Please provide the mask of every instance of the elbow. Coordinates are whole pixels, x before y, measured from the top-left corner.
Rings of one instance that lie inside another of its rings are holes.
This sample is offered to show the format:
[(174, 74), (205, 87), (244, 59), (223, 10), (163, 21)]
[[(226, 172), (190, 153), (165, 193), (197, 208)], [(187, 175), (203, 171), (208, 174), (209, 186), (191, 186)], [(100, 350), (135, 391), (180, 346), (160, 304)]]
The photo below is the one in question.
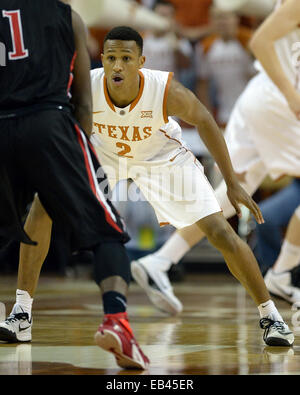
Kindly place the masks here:
[(258, 37), (255, 34), (250, 41), (249, 46), (250, 49), (253, 54), (255, 55), (258, 50), (260, 45), (260, 41)]
[(262, 54), (269, 48), (272, 43), (273, 42), (271, 42), (265, 38), (261, 37), (261, 35), (259, 34), (255, 34), (250, 41), (249, 46), (250, 49), (254, 56), (257, 58)]

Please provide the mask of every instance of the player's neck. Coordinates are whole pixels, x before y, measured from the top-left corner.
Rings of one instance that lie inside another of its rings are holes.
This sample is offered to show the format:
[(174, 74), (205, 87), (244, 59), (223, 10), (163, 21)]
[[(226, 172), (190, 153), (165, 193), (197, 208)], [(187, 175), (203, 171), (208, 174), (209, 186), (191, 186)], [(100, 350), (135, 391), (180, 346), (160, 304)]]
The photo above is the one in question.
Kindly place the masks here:
[(107, 85), (108, 93), (113, 104), (117, 107), (126, 107), (134, 101), (137, 97), (139, 93), (140, 87), (140, 76), (138, 75), (136, 80), (134, 83), (130, 82), (125, 83), (124, 86), (119, 87), (115, 87), (107, 81)]

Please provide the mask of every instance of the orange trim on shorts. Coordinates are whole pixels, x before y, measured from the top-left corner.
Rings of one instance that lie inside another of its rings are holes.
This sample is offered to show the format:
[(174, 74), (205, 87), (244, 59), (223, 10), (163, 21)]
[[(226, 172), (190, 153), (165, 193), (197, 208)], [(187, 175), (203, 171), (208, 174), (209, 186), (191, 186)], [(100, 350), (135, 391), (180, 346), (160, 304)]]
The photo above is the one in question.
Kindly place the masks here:
[(277, 182), (281, 180), (285, 177), (289, 177), (293, 178), (300, 179), (300, 176), (298, 175), (287, 174), (283, 174), (272, 181)]
[(104, 76), (103, 80), (104, 88), (104, 92), (106, 101), (110, 108), (115, 112), (116, 112), (115, 107), (110, 98), (107, 87), (107, 79), (105, 75)]
[[(185, 149), (186, 151), (190, 151), (185, 147), (184, 147), (180, 141), (176, 139), (169, 136), (163, 129), (159, 129), (160, 132), (164, 133), (164, 134), (167, 138), (176, 142), (180, 145), (180, 147)], [(170, 159), (170, 162), (173, 162), (175, 159), (181, 152), (180, 152), (174, 156), (174, 157)]]
[(282, 174), (281, 176), (277, 177), (274, 181), (274, 182), (278, 182), (283, 179), (283, 178), (287, 176), (286, 174)]
[(168, 225), (170, 225), (170, 223), (168, 222), (160, 222), (159, 225), (161, 227)]
[(163, 101), (163, 115), (165, 123), (168, 123), (167, 104), (167, 102), (168, 94), (169, 90), (172, 78), (173, 78), (174, 74), (173, 72), (169, 72), (169, 74), (165, 89)]
[(164, 129), (159, 129), (160, 132), (164, 133), (165, 136), (170, 139), (174, 141), (175, 141), (182, 146), (182, 143), (178, 140), (169, 136), (166, 131), (162, 130)]
[(131, 104), (129, 111), (132, 111), (135, 107), (139, 101), (143, 93), (145, 83), (145, 79), (143, 74), (140, 70), (139, 72), (140, 80), (139, 92), (138, 95), (134, 101)]

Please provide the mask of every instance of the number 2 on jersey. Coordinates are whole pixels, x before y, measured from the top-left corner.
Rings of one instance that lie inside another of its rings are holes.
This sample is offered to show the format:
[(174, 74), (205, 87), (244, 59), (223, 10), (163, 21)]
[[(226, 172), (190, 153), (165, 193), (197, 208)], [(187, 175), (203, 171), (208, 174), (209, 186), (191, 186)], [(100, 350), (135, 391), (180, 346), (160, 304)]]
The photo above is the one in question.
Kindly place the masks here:
[(23, 33), (20, 10), (16, 10), (12, 11), (2, 10), (2, 16), (9, 19), (10, 28), (12, 39), (13, 51), (9, 52), (8, 56), (10, 60), (16, 60), (25, 58), (29, 56), (29, 50), (25, 49), (23, 37)]
[(127, 155), (131, 150), (131, 147), (128, 145), (124, 143), (118, 142), (117, 141), (116, 146), (122, 150), (118, 152), (118, 155), (124, 157), (129, 158), (133, 158), (133, 156)]

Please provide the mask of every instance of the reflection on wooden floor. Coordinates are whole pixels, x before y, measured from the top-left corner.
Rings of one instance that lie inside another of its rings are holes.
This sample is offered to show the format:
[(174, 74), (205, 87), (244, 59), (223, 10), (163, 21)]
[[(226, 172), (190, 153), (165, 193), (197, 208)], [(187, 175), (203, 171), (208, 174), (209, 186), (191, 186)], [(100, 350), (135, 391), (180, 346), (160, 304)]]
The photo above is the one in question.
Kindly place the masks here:
[[(258, 315), (256, 307), (240, 285), (229, 275), (196, 275), (189, 276), (184, 282), (175, 285), (175, 292), (184, 304), (184, 310), (179, 317), (168, 317), (154, 309), (144, 294), (136, 284), (132, 284), (129, 299), (129, 313), (132, 327), (141, 346), (152, 362), (149, 370), (143, 374), (207, 374), (300, 374), (300, 332), (296, 336), (294, 348), (277, 348), (265, 347), (262, 340), (262, 331), (258, 325)], [(94, 346), (93, 335), (102, 319), (101, 299), (97, 288), (92, 281), (42, 277), (34, 302), (33, 329), (33, 343), (14, 345), (0, 343), (0, 375), (17, 375), (46, 374), (53, 375), (74, 374), (78, 375), (139, 374), (139, 372), (121, 370), (116, 366), (113, 356)], [(9, 313), (15, 298), (16, 279), (12, 277), (0, 278), (0, 301), (5, 303)], [(291, 327), (296, 314), (286, 302), (275, 300), (281, 313)]]

